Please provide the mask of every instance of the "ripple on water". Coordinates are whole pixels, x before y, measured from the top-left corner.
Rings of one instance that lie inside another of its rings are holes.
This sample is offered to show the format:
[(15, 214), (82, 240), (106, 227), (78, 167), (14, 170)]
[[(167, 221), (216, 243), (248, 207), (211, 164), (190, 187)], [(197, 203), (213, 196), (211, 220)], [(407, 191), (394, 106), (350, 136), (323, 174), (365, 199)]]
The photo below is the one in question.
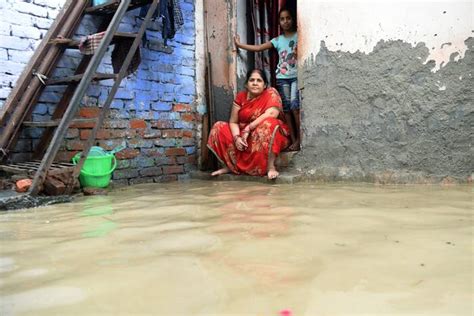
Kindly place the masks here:
[(86, 296), (82, 289), (73, 287), (45, 287), (5, 296), (0, 301), (0, 309), (3, 315), (14, 315), (18, 313), (49, 308), (57, 306), (73, 304), (85, 300)]

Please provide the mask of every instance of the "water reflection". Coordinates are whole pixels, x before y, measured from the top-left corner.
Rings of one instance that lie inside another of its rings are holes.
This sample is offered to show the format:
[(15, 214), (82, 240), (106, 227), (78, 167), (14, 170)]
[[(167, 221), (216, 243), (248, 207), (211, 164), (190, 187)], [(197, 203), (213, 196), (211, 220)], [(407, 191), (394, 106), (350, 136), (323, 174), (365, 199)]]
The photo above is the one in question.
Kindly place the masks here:
[(41, 315), (221, 315), (278, 315), (281, 310), (290, 310), (295, 315), (326, 315), (379, 314), (469, 315), (472, 310), (472, 193), (469, 188), (400, 187), (289, 185), (272, 185), (238, 182), (198, 182), (142, 185), (113, 192), (108, 196), (83, 197), (70, 204), (50, 206), (26, 211), (0, 214), (0, 314)]
[(95, 196), (87, 199), (80, 214), (81, 216), (94, 217), (101, 218), (99, 223), (90, 224), (86, 226), (86, 230), (83, 234), (84, 237), (103, 237), (110, 233), (118, 227), (117, 223), (113, 221), (110, 217), (106, 217), (105, 215), (110, 215), (114, 213), (114, 209), (112, 199), (107, 196)]

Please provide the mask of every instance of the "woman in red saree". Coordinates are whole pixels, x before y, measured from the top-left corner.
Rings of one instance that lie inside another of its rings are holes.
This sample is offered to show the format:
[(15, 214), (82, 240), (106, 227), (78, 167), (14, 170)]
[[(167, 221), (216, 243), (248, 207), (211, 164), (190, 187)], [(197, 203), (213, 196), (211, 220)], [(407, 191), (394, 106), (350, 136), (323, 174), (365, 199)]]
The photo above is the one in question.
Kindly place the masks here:
[(275, 179), (279, 174), (275, 166), (275, 158), (289, 143), (289, 130), (286, 124), (281, 120), (283, 112), (281, 99), (278, 93), (274, 88), (268, 87), (268, 81), (264, 73), (257, 68), (248, 73), (245, 84), (246, 90), (239, 92), (234, 101), (229, 122), (216, 122), (210, 132), (207, 146), (213, 152), (224, 167), (212, 173), (213, 176), (231, 172), (237, 174), (247, 174), (257, 176), (267, 175), (269, 179)]

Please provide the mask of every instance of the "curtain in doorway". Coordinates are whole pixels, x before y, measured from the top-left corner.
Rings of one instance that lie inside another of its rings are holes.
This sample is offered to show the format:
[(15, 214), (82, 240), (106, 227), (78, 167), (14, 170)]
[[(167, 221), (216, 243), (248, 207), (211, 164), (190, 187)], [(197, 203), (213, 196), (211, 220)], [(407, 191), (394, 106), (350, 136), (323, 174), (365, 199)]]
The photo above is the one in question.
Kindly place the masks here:
[[(262, 44), (281, 34), (280, 33), (278, 14), (279, 10), (286, 5), (286, 0), (250, 0), (250, 14), (251, 12), (253, 31), (256, 45)], [(272, 86), (275, 86), (275, 71), (278, 61), (278, 55), (274, 50), (260, 52), (255, 54), (255, 67), (258, 68), (263, 69), (271, 82)]]

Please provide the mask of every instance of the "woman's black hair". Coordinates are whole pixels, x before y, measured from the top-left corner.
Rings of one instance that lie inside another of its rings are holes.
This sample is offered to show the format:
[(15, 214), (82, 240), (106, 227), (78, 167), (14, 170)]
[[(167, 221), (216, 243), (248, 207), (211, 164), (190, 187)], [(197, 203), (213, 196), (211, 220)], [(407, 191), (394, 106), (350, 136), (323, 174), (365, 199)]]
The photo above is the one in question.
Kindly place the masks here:
[(256, 68), (247, 72), (245, 83), (246, 84), (248, 84), (248, 82), (251, 76), (254, 72), (257, 72), (262, 78), (266, 87), (267, 85), (268, 87), (269, 83), (268, 79), (264, 71), (260, 69)]
[(297, 26), (296, 15), (290, 8), (286, 7), (282, 7), (279, 11), (278, 14), (278, 18), (280, 18), (281, 13), (285, 11), (287, 11), (291, 17), (292, 19), (292, 30), (295, 31), (296, 31)]

